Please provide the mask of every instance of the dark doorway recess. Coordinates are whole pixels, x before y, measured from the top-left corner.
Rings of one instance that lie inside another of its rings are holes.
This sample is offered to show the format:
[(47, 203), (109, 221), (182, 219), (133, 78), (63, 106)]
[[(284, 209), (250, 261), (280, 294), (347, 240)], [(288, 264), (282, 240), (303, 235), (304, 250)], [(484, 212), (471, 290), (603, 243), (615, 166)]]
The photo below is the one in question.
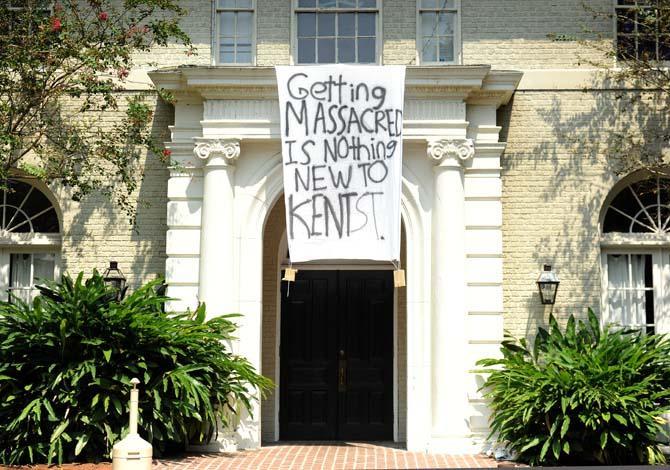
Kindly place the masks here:
[(391, 271), (320, 271), (300, 270), (287, 296), (287, 283), (282, 281), (281, 294), (280, 393), (280, 440), (393, 440), (393, 283)]

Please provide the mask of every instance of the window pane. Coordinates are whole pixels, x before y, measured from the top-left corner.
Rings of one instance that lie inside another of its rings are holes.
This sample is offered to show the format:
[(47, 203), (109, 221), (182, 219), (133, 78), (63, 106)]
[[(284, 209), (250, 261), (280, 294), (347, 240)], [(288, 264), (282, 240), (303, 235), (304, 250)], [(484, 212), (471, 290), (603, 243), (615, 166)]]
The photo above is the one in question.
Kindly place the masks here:
[(376, 59), (375, 40), (374, 38), (358, 38), (358, 63), (374, 63)]
[(252, 0), (237, 0), (237, 7), (240, 8), (251, 8), (252, 6)]
[(355, 36), (355, 13), (344, 13), (338, 15), (338, 36), (351, 37)]
[(336, 7), (336, 0), (318, 0), (318, 3), (319, 7), (324, 8)]
[(352, 37), (351, 39), (338, 39), (338, 62), (343, 63), (353, 63), (356, 61), (355, 56), (355, 41)]
[(634, 33), (635, 29), (635, 11), (632, 9), (626, 9), (622, 10), (620, 8), (617, 12), (617, 32), (629, 34), (630, 33)]
[(670, 36), (661, 36), (659, 40), (659, 60), (662, 60), (666, 61), (670, 60)]
[(252, 59), (251, 52), (251, 44), (248, 42), (239, 42), (237, 46), (237, 50), (236, 61), (238, 63), (251, 63)]
[(335, 39), (318, 39), (318, 63), (335, 63)]
[(223, 38), (220, 47), (220, 63), (234, 63), (235, 59), (234, 38)]
[(34, 269), (33, 282), (40, 284), (45, 280), (53, 280), (55, 261), (55, 255), (51, 253), (35, 253), (33, 256)]
[(251, 38), (252, 34), (252, 12), (239, 12), (237, 15), (237, 37)]
[(298, 39), (298, 63), (315, 63), (315, 39)]
[(455, 0), (421, 0), (421, 8), (430, 9), (455, 9)]
[(218, 0), (218, 7), (221, 8), (235, 8), (236, 4), (235, 0)]
[(220, 34), (223, 36), (233, 36), (235, 33), (235, 12), (224, 12), (220, 14)]
[(654, 9), (639, 9), (637, 16), (637, 24), (638, 32), (642, 34), (656, 34), (656, 19), (657, 15)]
[(14, 254), (16, 253), (10, 255), (10, 287), (31, 287), (32, 284), (31, 279), (31, 255), (27, 253)]
[(421, 24), (422, 36), (427, 37), (435, 35), (437, 28), (437, 23), (438, 15), (435, 13), (421, 13)]
[(335, 36), (335, 13), (324, 13), (318, 15), (318, 36), (324, 37), (325, 36)]
[(377, 3), (376, 0), (359, 0), (359, 8), (375, 8), (377, 7)]
[(299, 0), (298, 6), (301, 8), (308, 8), (315, 7), (316, 5), (316, 0)]
[(438, 34), (442, 36), (447, 35), (454, 35), (454, 26), (456, 17), (456, 13), (441, 13), (439, 16)]
[(656, 60), (656, 38), (652, 36), (638, 36), (638, 57), (650, 60)]
[(358, 16), (358, 36), (376, 36), (376, 14), (372, 13), (359, 13)]
[(440, 62), (454, 62), (454, 50), (453, 37), (441, 37), (439, 44), (439, 58)]
[(338, 7), (341, 8), (355, 8), (356, 6), (356, 0), (338, 0)]
[(422, 55), (422, 61), (427, 62), (437, 62), (437, 42), (436, 38), (432, 37), (424, 37), (423, 39), (422, 52), (421, 57)]
[(299, 13), (298, 16), (298, 37), (304, 37), (309, 36), (311, 37), (316, 36), (316, 14), (312, 13)]
[(617, 57), (621, 59), (628, 59), (636, 57), (636, 42), (634, 36), (620, 36), (617, 41)]

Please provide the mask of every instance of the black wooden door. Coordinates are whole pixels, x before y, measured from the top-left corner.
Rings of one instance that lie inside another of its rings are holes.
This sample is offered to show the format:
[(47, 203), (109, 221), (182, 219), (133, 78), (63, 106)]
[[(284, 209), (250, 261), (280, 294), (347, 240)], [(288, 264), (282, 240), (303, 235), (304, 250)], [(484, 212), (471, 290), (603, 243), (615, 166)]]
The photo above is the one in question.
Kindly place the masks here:
[(392, 272), (388, 271), (305, 271), (299, 272), (287, 295), (288, 284), (282, 281), (280, 408), (280, 438), (286, 440), (309, 440), (332, 439), (355, 440), (391, 440), (393, 436), (393, 298)]

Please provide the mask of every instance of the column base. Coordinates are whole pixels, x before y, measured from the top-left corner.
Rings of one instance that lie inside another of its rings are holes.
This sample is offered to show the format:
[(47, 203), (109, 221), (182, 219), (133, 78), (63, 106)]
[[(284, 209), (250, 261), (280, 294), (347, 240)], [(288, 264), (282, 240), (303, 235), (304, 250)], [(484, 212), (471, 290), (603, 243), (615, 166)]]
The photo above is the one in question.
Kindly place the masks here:
[(195, 452), (232, 452), (240, 450), (255, 449), (260, 448), (261, 444), (260, 439), (260, 424), (256, 419), (252, 419), (245, 411), (241, 411), (242, 415), (239, 422), (234, 430), (220, 430), (215, 438), (207, 444), (189, 445), (187, 450)]
[(466, 437), (464, 436), (456, 436), (452, 437), (431, 437), (427, 445), (426, 453), (435, 454), (468, 455), (474, 455), (482, 453), (486, 450), (485, 442), (482, 441), (481, 437), (475, 436)]

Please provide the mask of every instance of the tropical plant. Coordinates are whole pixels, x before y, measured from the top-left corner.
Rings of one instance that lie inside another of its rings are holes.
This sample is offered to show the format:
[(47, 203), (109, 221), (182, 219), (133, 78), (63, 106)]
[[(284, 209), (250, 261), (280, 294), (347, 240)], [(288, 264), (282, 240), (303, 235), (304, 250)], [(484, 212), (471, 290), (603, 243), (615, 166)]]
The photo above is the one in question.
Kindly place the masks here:
[(64, 277), (61, 282), (40, 287), (41, 293), (30, 306), (15, 299), (12, 303), (0, 303), (0, 462), (5, 464), (102, 459), (109, 457), (112, 445), (127, 433), (129, 385), (133, 376), (141, 379), (139, 432), (151, 443), (158, 454), (167, 447), (192, 442), (207, 442), (224, 426), (233, 426), (232, 418), (243, 410), (251, 411), (252, 401), (272, 383), (258, 374), (247, 360), (232, 354), (227, 347), (236, 327), (229, 315), (206, 320), (205, 305), (188, 314), (166, 314), (161, 311), (166, 298), (156, 293), (160, 280), (146, 284), (120, 302), (116, 300), (116, 292), (107, 287), (99, 273), (89, 279)]
[(493, 412), (491, 420), (492, 437), (504, 442), (517, 454), (520, 461), (534, 465), (587, 463), (614, 464), (665, 462), (659, 446), (665, 423), (663, 416), (670, 408), (670, 342), (664, 337), (626, 329), (610, 327), (601, 330), (597, 316), (589, 309), (587, 322), (577, 321), (571, 316), (563, 333), (554, 317), (550, 317), (548, 331), (540, 327), (532, 348), (525, 339), (516, 340), (508, 336), (502, 346), (502, 358), (481, 360), (478, 364), (486, 367), (490, 375), (483, 386), (485, 397), (490, 400)]

